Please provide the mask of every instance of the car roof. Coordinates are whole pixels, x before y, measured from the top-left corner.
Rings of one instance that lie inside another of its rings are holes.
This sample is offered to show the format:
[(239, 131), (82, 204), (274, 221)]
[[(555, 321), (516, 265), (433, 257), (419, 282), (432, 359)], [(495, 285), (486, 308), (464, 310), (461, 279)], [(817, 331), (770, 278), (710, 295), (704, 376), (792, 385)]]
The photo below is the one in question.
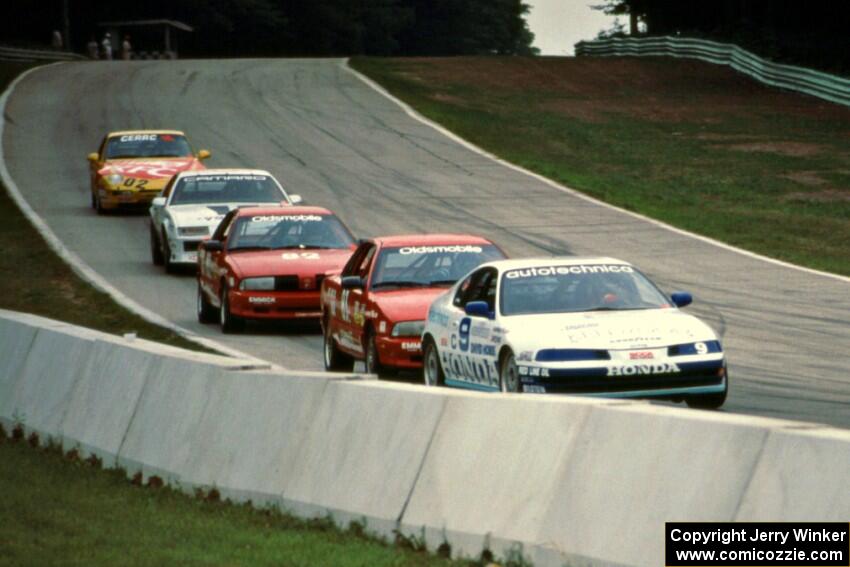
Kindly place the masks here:
[(308, 214), (317, 215), (334, 215), (334, 213), (328, 209), (322, 207), (312, 206), (264, 206), (262, 207), (247, 207), (238, 209), (237, 217), (269, 215), (304, 215)]
[(106, 137), (110, 138), (115, 136), (124, 135), (156, 134), (167, 134), (185, 136), (184, 132), (178, 130), (156, 129), (150, 129), (146, 130), (131, 130), (113, 131), (108, 133)]
[(494, 244), (492, 242), (482, 237), (468, 234), (457, 234), (443, 233), (441, 234), (420, 234), (398, 235), (375, 237), (368, 240), (387, 247), (405, 246), (444, 245), (475, 244), (486, 245)]
[(500, 260), (493, 261), (481, 265), (496, 267), (502, 271), (515, 269), (547, 267), (550, 266), (581, 265), (612, 264), (633, 266), (631, 263), (618, 259), (610, 257), (596, 256), (585, 256), (581, 257), (573, 256), (562, 256), (558, 257), (544, 257)]
[(209, 169), (184, 171), (177, 174), (181, 177), (212, 175), (263, 175), (273, 177), (268, 171), (257, 169), (235, 168), (213, 168)]

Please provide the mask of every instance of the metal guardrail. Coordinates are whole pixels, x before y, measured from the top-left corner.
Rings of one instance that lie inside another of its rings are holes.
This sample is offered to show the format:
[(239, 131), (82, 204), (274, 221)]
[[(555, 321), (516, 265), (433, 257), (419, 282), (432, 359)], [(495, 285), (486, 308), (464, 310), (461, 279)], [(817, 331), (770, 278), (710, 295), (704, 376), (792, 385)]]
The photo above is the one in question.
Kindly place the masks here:
[(622, 38), (579, 42), (575, 45), (576, 56), (663, 56), (698, 59), (710, 63), (726, 65), (765, 84), (806, 94), (850, 107), (850, 79), (801, 67), (770, 62), (735, 45), (692, 38), (668, 37)]
[(81, 60), (86, 60), (87, 58), (78, 54), (65, 51), (33, 49), (28, 49), (0, 46), (0, 60), (11, 61), (55, 61), (60, 60), (64, 61)]

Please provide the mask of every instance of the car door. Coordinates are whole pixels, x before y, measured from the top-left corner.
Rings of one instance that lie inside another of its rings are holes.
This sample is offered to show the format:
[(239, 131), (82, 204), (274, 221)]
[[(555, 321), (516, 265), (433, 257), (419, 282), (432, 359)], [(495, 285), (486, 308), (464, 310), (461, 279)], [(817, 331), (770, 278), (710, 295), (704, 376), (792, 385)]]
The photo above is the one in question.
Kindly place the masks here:
[(343, 271), (343, 276), (359, 276), (363, 284), (363, 287), (342, 288), (339, 300), (339, 312), (340, 346), (351, 353), (360, 356), (364, 354), (363, 341), (364, 337), (366, 304), (368, 300), (368, 288), (372, 267), (379, 248), (374, 242), (368, 242), (361, 245), (360, 254), (356, 262), (350, 263), (346, 266), (350, 270), (347, 274)]
[(210, 240), (221, 242), (223, 250), (208, 250), (203, 245), (199, 247), (198, 267), (199, 271), (199, 281), (209, 300), (213, 305), (220, 306), (221, 280), (222, 271), (227, 272), (223, 265), (223, 259), (226, 253), (226, 247), (228, 236), (239, 210), (235, 209), (225, 216), (214, 233)]
[(485, 301), (491, 313), (495, 312), (496, 293), (498, 277), (498, 269), (491, 267), (486, 267), (475, 271), (466, 278), (457, 289), (450, 308), (448, 326), (450, 334), (446, 354), (443, 358), (443, 369), (448, 379), (476, 389), (498, 389), (498, 375), (495, 362), (498, 347), (496, 340), (501, 338), (494, 332), (495, 322), (486, 315), (468, 315), (465, 311), (466, 305), (473, 301)]

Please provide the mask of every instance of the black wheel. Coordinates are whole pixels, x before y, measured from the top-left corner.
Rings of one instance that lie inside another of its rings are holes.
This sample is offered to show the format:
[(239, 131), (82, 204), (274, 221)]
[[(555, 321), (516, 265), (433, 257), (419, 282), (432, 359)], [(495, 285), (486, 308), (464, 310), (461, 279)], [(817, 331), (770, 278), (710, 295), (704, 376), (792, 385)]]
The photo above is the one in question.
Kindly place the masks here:
[(687, 397), (685, 401), (688, 407), (696, 409), (715, 410), (720, 408), (725, 403), (728, 392), (728, 373), (725, 374), (725, 387), (722, 392), (714, 394), (698, 395)]
[(215, 308), (207, 299), (199, 283), (198, 282), (197, 291), (197, 315), (199, 323), (213, 323), (217, 321), (218, 314)]
[(93, 196), (94, 203), (94, 207), (98, 215), (102, 215), (106, 214), (106, 210), (103, 207), (100, 200), (99, 196), (95, 193)]
[(503, 392), (517, 393), (521, 391), (519, 374), (515, 358), (512, 351), (506, 350), (501, 359), (499, 369), (499, 376), (500, 390)]
[(164, 261), (162, 250), (160, 245), (159, 240), (152, 224), (151, 223), (150, 230), (150, 246), (152, 263), (157, 266), (163, 265)]
[(229, 301), (229, 290), (226, 284), (222, 284), (219, 320), (223, 333), (230, 334), (238, 333), (244, 329), (245, 321), (241, 318), (233, 315), (230, 310)]
[(90, 191), (91, 197), (91, 208), (96, 210), (97, 208), (97, 200), (94, 191)]
[(174, 273), (174, 266), (171, 261), (171, 254), (170, 247), (167, 235), (163, 229), (161, 241), (161, 251), (163, 258), (163, 263), (166, 273)]
[(423, 367), (423, 378), (426, 386), (445, 386), (445, 379), (437, 347), (433, 340), (429, 336), (426, 340), (424, 348)]
[(371, 330), (367, 331), (365, 354), (365, 361), (366, 373), (379, 375), (384, 375), (388, 374), (388, 368), (381, 364), (377, 347), (375, 333)]
[(347, 372), (352, 372), (354, 367), (354, 359), (347, 354), (340, 351), (337, 346), (331, 334), (329, 322), (326, 322), (324, 326), (323, 356), (325, 369), (328, 371)]

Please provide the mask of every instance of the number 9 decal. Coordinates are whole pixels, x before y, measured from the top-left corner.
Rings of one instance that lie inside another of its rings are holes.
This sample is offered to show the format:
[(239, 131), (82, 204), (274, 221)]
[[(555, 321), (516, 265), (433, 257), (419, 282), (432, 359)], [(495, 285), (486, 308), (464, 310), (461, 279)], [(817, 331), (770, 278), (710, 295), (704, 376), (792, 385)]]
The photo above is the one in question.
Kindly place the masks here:
[(703, 342), (697, 342), (694, 346), (696, 353), (701, 355), (706, 354), (708, 353), (708, 349), (707, 345)]

